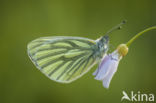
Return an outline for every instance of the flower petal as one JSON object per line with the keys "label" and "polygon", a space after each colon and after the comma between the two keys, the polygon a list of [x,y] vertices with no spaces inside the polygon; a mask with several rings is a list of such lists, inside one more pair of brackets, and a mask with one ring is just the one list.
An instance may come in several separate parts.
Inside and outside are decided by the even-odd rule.
{"label": "flower petal", "polygon": [[103,79],[107,74],[109,70],[109,66],[111,65],[110,62],[110,57],[107,55],[102,61],[100,64],[99,68],[96,70],[98,70],[95,78],[97,80],[103,80]]}
{"label": "flower petal", "polygon": [[92,75],[96,76],[98,73],[100,69],[101,71],[101,64],[105,64],[103,63],[106,62],[108,58],[108,55],[105,55],[101,61],[102,61],[99,66]]}
{"label": "flower petal", "polygon": [[107,74],[103,79],[103,85],[105,88],[109,88],[110,83],[113,76],[117,70],[117,69],[119,62],[119,61],[113,59],[111,62],[112,62],[109,68],[110,68],[108,73]]}
{"label": "flower petal", "polygon": [[98,80],[102,80],[103,82],[103,86],[106,88],[108,88],[111,80],[113,76],[117,70],[118,65],[121,58],[118,53],[117,51],[114,51],[112,54],[104,56],[106,57],[104,59],[103,57],[101,64],[100,62],[99,68],[92,74],[95,75],[95,79]]}

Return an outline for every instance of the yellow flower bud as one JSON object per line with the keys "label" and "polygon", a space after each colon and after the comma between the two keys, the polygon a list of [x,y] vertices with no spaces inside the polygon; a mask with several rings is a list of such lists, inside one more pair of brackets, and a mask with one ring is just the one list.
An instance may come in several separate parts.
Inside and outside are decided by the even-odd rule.
{"label": "yellow flower bud", "polygon": [[121,56],[125,56],[128,52],[128,48],[126,44],[120,44],[117,48],[118,52]]}

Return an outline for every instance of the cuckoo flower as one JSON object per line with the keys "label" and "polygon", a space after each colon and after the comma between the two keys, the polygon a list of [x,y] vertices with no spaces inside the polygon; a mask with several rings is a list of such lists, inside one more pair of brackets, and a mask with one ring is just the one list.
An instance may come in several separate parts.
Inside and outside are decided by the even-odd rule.
{"label": "cuckoo flower", "polygon": [[120,44],[122,45],[119,45],[117,49],[112,53],[105,56],[102,60],[98,68],[93,74],[94,76],[95,74],[95,79],[98,80],[104,81],[103,82],[103,86],[106,88],[108,88],[111,80],[113,76],[117,70],[118,65],[120,60],[121,60],[122,56],[126,55],[128,51],[128,47],[124,44]]}
{"label": "cuckoo flower", "polygon": [[118,65],[123,56],[125,56],[128,52],[128,48],[132,43],[133,42],[139,37],[146,32],[152,30],[156,29],[156,26],[152,26],[154,27],[150,27],[140,32],[133,37],[125,44],[120,44],[114,52],[105,56],[102,60],[98,68],[93,74],[94,75],[96,80],[99,80],[103,82],[103,86],[106,88],[109,88],[109,85],[111,80],[113,76],[117,70]]}

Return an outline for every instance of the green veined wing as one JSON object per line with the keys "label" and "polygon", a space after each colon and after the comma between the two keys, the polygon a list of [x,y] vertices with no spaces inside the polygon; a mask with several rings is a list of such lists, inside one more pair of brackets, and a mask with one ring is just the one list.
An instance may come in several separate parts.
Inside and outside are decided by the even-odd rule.
{"label": "green veined wing", "polygon": [[92,66],[96,63],[96,59],[94,55],[95,53],[94,47],[96,43],[95,42],[95,41],[90,39],[78,37],[42,37],[33,41],[28,44],[28,54],[32,61],[39,70],[45,74],[49,78],[58,82],[65,83],[69,83],[85,74],[88,70],[89,71]]}

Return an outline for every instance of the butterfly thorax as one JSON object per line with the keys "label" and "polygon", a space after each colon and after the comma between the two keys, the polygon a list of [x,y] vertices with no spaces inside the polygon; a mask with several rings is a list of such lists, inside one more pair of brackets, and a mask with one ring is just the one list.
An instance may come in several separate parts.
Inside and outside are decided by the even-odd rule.
{"label": "butterfly thorax", "polygon": [[95,51],[95,56],[100,58],[101,59],[104,55],[105,54],[107,53],[108,49],[109,37],[108,36],[104,36],[100,38],[101,39],[96,40]]}

